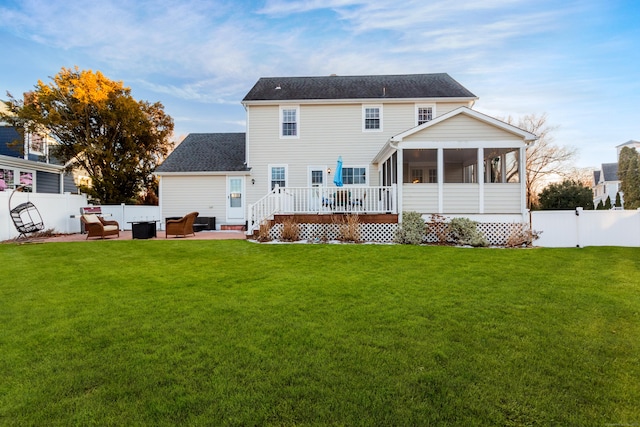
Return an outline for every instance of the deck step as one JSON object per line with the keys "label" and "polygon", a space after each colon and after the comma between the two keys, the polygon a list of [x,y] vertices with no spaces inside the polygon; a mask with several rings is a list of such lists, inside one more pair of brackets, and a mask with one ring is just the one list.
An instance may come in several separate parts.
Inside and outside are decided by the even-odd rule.
{"label": "deck step", "polygon": [[244,231],[246,230],[245,225],[221,225],[221,230],[229,230]]}

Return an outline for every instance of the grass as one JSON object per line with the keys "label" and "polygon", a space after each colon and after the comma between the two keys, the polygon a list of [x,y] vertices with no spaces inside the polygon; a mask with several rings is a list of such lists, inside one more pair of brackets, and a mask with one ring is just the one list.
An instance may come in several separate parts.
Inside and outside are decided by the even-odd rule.
{"label": "grass", "polygon": [[640,425],[640,248],[612,248],[506,250],[382,245],[262,245],[241,241],[101,241],[0,246],[0,425],[306,425],[593,426]]}

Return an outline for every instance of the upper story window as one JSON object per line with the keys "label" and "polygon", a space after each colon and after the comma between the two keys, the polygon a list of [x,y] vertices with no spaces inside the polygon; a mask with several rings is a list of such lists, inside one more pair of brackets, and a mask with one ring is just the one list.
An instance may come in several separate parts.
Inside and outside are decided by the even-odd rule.
{"label": "upper story window", "polygon": [[363,131],[382,131],[382,105],[372,105],[368,106],[364,105],[363,108]]}
{"label": "upper story window", "polygon": [[418,126],[422,124],[432,120],[435,115],[435,105],[416,105],[416,125]]}
{"label": "upper story window", "polygon": [[280,136],[283,138],[299,138],[299,106],[288,106],[286,107],[280,107]]}

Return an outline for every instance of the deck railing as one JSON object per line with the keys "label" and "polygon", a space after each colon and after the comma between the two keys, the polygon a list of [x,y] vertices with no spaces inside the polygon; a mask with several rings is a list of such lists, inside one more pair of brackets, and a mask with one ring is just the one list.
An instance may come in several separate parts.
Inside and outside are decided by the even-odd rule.
{"label": "deck railing", "polygon": [[380,213],[396,213],[396,185],[390,186],[358,187],[276,187],[264,197],[249,207],[249,233],[257,230],[262,222],[271,218],[276,214],[312,214],[355,213],[367,214]]}

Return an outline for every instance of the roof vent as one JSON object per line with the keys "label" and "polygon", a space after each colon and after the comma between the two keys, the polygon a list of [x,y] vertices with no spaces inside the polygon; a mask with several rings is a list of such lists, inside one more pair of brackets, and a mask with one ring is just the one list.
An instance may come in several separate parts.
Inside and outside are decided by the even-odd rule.
{"label": "roof vent", "polygon": [[279,85],[278,84],[275,88],[275,90],[281,90],[281,86]]}
{"label": "roof vent", "polygon": [[329,77],[337,77],[337,74],[333,73],[329,75],[331,76]]}

